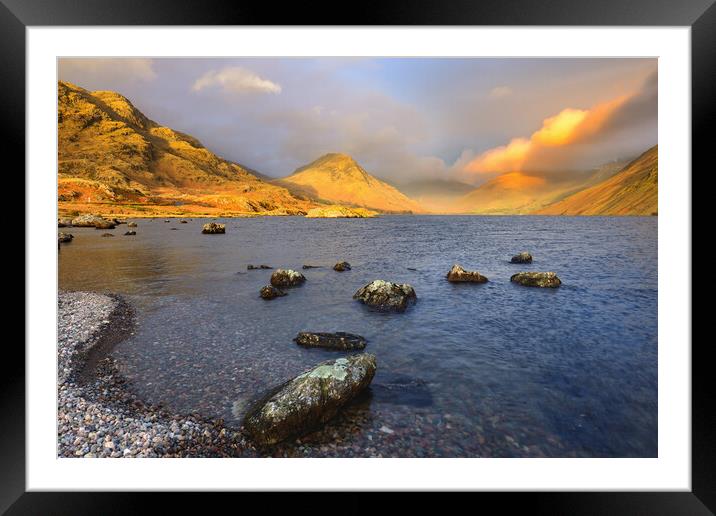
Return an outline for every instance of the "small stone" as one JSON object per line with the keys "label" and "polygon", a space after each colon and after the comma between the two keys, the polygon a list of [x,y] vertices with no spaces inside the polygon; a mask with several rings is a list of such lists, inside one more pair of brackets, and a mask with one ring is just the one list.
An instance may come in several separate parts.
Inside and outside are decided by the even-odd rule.
{"label": "small stone", "polygon": [[262,287],[260,291],[260,297],[264,299],[269,300],[287,295],[287,293],[271,285],[267,285]]}
{"label": "small stone", "polygon": [[510,258],[511,263],[518,263],[523,264],[532,263],[533,259],[532,255],[527,252],[522,252]]}
{"label": "small stone", "polygon": [[342,272],[347,270],[351,270],[351,267],[349,263],[345,261],[341,261],[343,262],[336,263],[333,268],[335,271]]}
{"label": "small stone", "polygon": [[556,288],[561,285],[561,281],[554,272],[521,272],[511,276],[510,281],[524,286],[546,288]]}

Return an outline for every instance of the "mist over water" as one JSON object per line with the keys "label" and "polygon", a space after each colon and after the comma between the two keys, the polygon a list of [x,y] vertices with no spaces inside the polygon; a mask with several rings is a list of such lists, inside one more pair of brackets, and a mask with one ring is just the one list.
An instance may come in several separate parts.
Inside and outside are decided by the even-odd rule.
{"label": "mist over water", "polygon": [[[114,238],[100,237],[103,232],[88,228],[69,228],[75,238],[59,254],[59,288],[123,293],[137,311],[137,333],[112,351],[134,392],[146,401],[164,404],[174,410],[221,418],[238,427],[246,402],[263,390],[300,373],[320,361],[341,356],[339,352],[301,348],[291,341],[299,331],[343,331],[361,334],[369,340],[366,351],[378,355],[378,371],[369,392],[345,411],[358,420],[346,441],[352,446],[370,445],[390,456],[604,456],[653,457],[657,455],[657,217],[539,217],[385,216],[373,219],[309,219],[298,217],[226,219],[226,235],[203,235],[199,218],[184,224],[159,220],[138,220],[137,236],[123,236],[125,226],[117,226]],[[379,314],[351,299],[356,289],[377,278],[413,285],[419,302],[403,314]],[[308,282],[271,302],[259,299],[258,290],[269,281],[272,270],[245,270],[249,264],[298,269]],[[509,282],[512,273],[527,271],[555,271],[564,283],[559,289],[526,288]],[[454,262],[490,278],[484,285],[447,283],[445,275]],[[509,264],[509,257],[521,251],[531,251],[535,261],[529,265]],[[343,259],[354,268],[341,274],[331,268]],[[394,431],[383,440],[372,437],[382,425]],[[323,266],[302,271],[303,264]]]}

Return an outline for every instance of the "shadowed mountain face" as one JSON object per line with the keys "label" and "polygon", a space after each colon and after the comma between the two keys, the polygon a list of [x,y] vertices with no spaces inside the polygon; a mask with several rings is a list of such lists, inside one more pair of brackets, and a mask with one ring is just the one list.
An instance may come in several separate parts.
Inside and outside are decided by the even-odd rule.
{"label": "shadowed mountain face", "polygon": [[218,157],[192,137],[153,122],[133,106],[131,102],[120,94],[109,91],[90,92],[66,82],[58,82],[58,199],[60,212],[99,212],[105,214],[146,215],[223,215],[263,213],[270,214],[304,213],[316,204],[295,198],[285,189],[261,180],[246,168]]}
{"label": "shadowed mountain face", "polygon": [[401,213],[406,212],[424,212],[419,204],[402,193],[394,187],[372,176],[366,171],[352,158],[346,154],[332,153],[325,155],[311,163],[296,170],[292,175],[275,181],[276,184],[286,187],[295,195],[318,201],[352,205],[387,212]]}
{"label": "shadowed mountain face", "polygon": [[658,211],[658,146],[654,146],[629,164],[613,176],[591,187],[578,192],[536,212],[538,214],[561,215],[655,215]]}

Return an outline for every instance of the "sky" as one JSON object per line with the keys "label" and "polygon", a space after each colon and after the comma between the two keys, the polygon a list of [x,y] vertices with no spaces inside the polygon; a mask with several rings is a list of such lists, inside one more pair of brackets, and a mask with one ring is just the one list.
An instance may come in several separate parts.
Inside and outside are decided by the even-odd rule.
{"label": "sky", "polygon": [[634,157],[657,143],[657,60],[612,58],[92,58],[58,59],[58,77],[89,90],[114,90],[129,98],[136,107],[155,122],[193,136],[218,155],[269,176],[281,177],[329,152],[349,153],[370,173],[396,183],[434,179],[457,180],[478,185],[504,172],[550,173],[588,170],[610,161]]}

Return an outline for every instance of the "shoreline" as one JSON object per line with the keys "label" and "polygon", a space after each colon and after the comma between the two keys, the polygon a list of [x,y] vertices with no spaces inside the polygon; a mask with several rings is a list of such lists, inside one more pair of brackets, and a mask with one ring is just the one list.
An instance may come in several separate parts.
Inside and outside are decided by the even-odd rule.
{"label": "shoreline", "polygon": [[116,361],[108,354],[114,346],[126,338],[134,327],[135,321],[133,311],[128,303],[116,294],[107,295],[92,292],[58,291],[58,348],[57,411],[58,457],[227,457],[256,456],[253,448],[238,431],[225,427],[222,420],[212,420],[195,415],[174,414],[161,407],[147,404],[137,398],[128,387],[128,382],[119,371]]}

